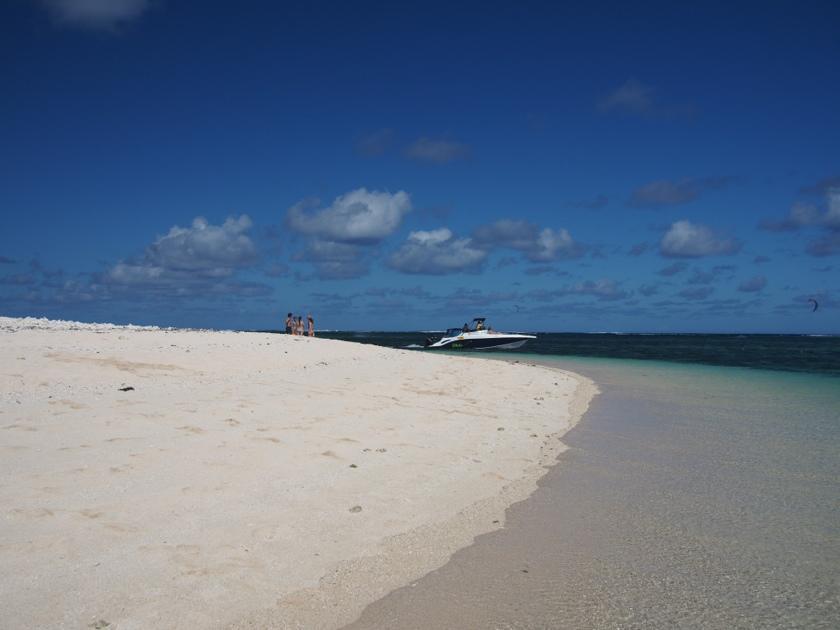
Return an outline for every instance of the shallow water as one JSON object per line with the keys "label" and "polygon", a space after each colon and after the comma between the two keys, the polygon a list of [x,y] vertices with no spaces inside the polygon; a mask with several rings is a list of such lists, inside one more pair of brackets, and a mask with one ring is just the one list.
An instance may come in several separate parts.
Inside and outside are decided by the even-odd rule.
{"label": "shallow water", "polygon": [[550,359],[528,356],[593,377],[602,391],[581,423],[563,439],[571,447],[541,481],[533,496],[508,510],[505,529],[479,537],[474,545],[458,552],[447,565],[368,607],[354,628],[840,628],[840,383],[832,376],[644,361],[596,359]]}

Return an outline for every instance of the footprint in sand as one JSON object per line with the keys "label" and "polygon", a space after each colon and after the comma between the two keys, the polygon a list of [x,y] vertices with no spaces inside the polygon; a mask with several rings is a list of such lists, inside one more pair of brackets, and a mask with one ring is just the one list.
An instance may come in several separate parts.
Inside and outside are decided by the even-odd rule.
{"label": "footprint in sand", "polygon": [[10,513],[32,519],[33,518],[41,518],[54,516],[54,512],[47,508],[35,508],[33,509],[17,508],[10,511],[12,512]]}
{"label": "footprint in sand", "polygon": [[188,426],[177,427],[178,430],[184,431],[193,434],[201,434],[205,432],[204,430],[198,427],[192,426],[186,425]]}
{"label": "footprint in sand", "polygon": [[33,432],[37,432],[38,430],[37,428],[25,425],[18,424],[6,425],[8,426],[2,427],[5,429],[17,429],[25,431]]}

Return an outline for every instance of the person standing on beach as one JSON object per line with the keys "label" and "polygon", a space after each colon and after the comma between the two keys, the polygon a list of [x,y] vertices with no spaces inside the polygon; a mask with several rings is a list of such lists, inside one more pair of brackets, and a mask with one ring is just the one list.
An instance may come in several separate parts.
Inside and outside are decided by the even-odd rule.
{"label": "person standing on beach", "polygon": [[291,312],[287,314],[285,322],[285,334],[293,334],[293,317]]}
{"label": "person standing on beach", "polygon": [[310,337],[314,337],[314,320],[311,314],[311,313],[307,315],[308,329],[308,336]]}
{"label": "person standing on beach", "polygon": [[303,317],[298,315],[295,328],[297,336],[305,336],[305,331],[303,321]]}

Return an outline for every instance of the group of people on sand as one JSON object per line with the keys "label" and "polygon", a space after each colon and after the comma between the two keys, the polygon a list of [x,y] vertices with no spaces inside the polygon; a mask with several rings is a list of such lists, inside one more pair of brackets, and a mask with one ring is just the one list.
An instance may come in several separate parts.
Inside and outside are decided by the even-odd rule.
{"label": "group of people on sand", "polygon": [[314,320],[311,314],[308,313],[305,324],[302,316],[293,316],[293,313],[288,313],[285,324],[285,330],[286,334],[290,334],[296,336],[305,336],[314,337],[315,333],[314,324]]}

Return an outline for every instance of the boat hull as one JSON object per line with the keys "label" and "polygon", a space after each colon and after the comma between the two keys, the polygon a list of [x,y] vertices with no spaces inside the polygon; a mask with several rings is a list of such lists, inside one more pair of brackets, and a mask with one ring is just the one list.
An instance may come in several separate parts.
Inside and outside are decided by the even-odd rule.
{"label": "boat hull", "polygon": [[527,337],[521,338],[516,338],[505,337],[497,339],[490,338],[474,339],[461,339],[455,338],[443,340],[434,344],[427,346],[427,349],[436,350],[513,350],[521,347],[531,339]]}

